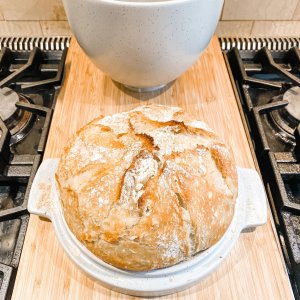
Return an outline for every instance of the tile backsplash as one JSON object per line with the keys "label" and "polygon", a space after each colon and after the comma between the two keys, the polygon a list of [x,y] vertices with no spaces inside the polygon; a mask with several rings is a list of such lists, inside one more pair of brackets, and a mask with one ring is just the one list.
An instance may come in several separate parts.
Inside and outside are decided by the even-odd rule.
{"label": "tile backsplash", "polygon": [[33,21],[46,20],[59,21],[66,20],[66,17],[62,2],[61,0],[0,0],[0,10],[5,20],[22,21]]}
{"label": "tile backsplash", "polygon": [[[216,32],[220,36],[300,36],[300,0],[225,0],[224,6]],[[0,36],[41,35],[71,35],[63,5],[61,0],[0,0]],[[211,0],[202,0],[206,2]]]}
{"label": "tile backsplash", "polygon": [[292,20],[295,11],[299,0],[225,0],[222,16],[222,20]]}
{"label": "tile backsplash", "polygon": [[300,0],[225,0],[221,17],[216,32],[220,36],[241,36],[245,37],[249,36],[258,37],[268,36],[272,37],[293,36],[300,36]]}

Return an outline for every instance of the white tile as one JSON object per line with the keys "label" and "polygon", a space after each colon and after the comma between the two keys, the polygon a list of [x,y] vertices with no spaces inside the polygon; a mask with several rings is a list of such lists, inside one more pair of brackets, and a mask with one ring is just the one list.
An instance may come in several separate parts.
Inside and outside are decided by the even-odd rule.
{"label": "white tile", "polygon": [[251,30],[253,25],[253,21],[219,21],[217,28],[215,33],[220,37],[231,36],[231,37],[235,36],[244,37],[250,36]]}
{"label": "white tile", "polygon": [[38,21],[0,21],[0,36],[42,36],[42,32],[40,24]]}
{"label": "white tile", "polygon": [[5,20],[66,20],[66,17],[62,2],[62,0],[0,0],[0,10],[1,10]]}
{"label": "white tile", "polygon": [[293,19],[294,20],[300,20],[300,0],[298,2],[298,4],[294,12]]}
{"label": "white tile", "polygon": [[295,10],[299,0],[225,0],[222,16],[222,20],[291,20],[293,16]]}
{"label": "white tile", "polygon": [[251,34],[251,36],[256,37],[287,37],[285,36],[295,37],[300,36],[300,21],[255,21],[253,27]]}
{"label": "white tile", "polygon": [[44,36],[51,36],[56,35],[60,36],[65,35],[72,35],[69,25],[67,21],[40,21],[41,26],[42,30]]}

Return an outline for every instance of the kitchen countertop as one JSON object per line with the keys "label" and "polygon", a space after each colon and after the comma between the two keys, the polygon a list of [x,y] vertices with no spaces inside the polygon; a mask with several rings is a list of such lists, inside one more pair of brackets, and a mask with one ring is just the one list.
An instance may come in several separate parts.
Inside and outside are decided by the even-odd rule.
{"label": "kitchen countertop", "polygon": [[[141,104],[155,103],[179,106],[196,118],[204,120],[232,147],[237,165],[254,169],[254,163],[239,113],[233,91],[217,38],[214,37],[209,46],[197,63],[162,94],[135,95],[122,90],[92,64],[79,47],[75,39],[72,40],[66,63],[66,76],[56,106],[44,158],[59,157],[67,138],[85,124],[101,114],[110,114],[131,109]],[[277,241],[273,229],[270,213],[268,223],[254,230],[242,233],[232,251],[219,268],[206,279],[187,290],[163,298],[175,299],[292,299],[293,295]],[[13,294],[13,299],[108,299],[128,299],[129,297],[107,289],[98,282],[90,278],[71,262],[56,239],[51,223],[32,214],[28,227]]]}

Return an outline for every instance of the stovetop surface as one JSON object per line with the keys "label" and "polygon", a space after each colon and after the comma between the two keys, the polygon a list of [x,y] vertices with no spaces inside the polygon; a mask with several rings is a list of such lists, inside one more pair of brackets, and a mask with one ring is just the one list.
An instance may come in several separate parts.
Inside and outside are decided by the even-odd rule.
{"label": "stovetop surface", "polygon": [[0,299],[10,299],[22,249],[29,218],[27,210],[27,203],[31,185],[35,174],[42,159],[51,122],[52,115],[60,87],[62,83],[64,71],[64,65],[70,38],[0,38]]}
{"label": "stovetop surface", "polygon": [[281,245],[294,292],[296,298],[299,299],[300,281],[300,150],[300,53],[299,49],[300,43],[299,39],[226,39],[220,39],[224,55],[236,93],[236,97],[249,134],[249,138],[259,166],[268,196],[278,235]]}
{"label": "stovetop surface", "polygon": [[[300,276],[300,181],[299,158],[299,124],[297,125],[297,113],[290,106],[299,107],[298,90],[300,83],[300,70],[299,39],[243,39],[239,40],[229,39],[219,41],[224,44],[225,58],[231,71],[233,80],[250,135],[267,191],[278,234],[292,282],[295,296],[299,298]],[[15,278],[29,218],[26,208],[31,184],[42,158],[58,93],[63,79],[64,64],[69,38],[0,38],[0,213],[0,299],[9,299]],[[8,94],[15,103],[10,107],[2,106]]]}

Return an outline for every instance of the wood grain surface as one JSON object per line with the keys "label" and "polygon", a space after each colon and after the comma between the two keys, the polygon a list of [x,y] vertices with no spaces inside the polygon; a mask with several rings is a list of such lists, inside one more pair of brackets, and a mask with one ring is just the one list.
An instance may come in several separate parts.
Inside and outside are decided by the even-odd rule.
{"label": "wood grain surface", "polygon": [[[208,48],[195,65],[160,95],[134,95],[122,90],[92,64],[73,38],[66,62],[66,77],[55,110],[44,158],[59,157],[68,138],[85,124],[101,114],[109,114],[129,110],[144,103],[156,103],[179,106],[196,118],[206,121],[232,148],[238,165],[244,167],[255,168],[226,68],[218,43],[217,38],[213,38]],[[242,233],[236,245],[220,267],[206,279],[188,290],[162,298],[170,299],[293,299],[291,289],[278,246],[269,219],[267,224],[251,232]],[[131,297],[103,288],[100,283],[88,277],[71,262],[56,239],[51,223],[32,215],[30,219],[12,299],[127,299]]]}

